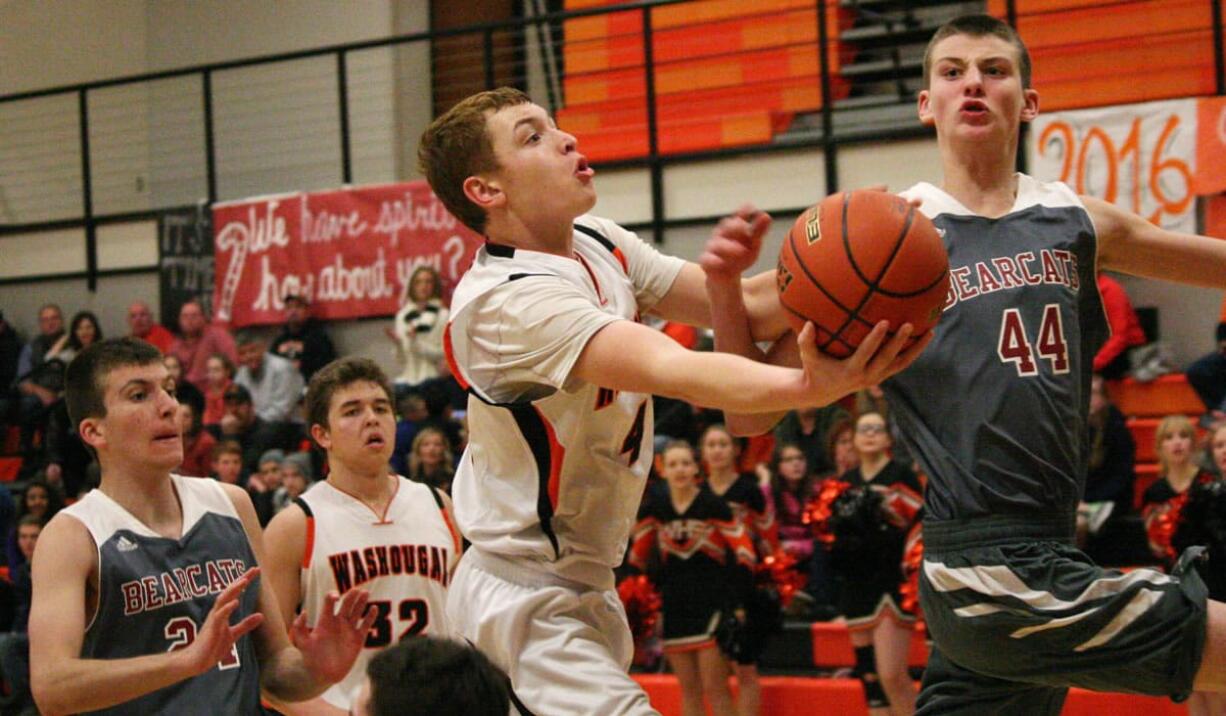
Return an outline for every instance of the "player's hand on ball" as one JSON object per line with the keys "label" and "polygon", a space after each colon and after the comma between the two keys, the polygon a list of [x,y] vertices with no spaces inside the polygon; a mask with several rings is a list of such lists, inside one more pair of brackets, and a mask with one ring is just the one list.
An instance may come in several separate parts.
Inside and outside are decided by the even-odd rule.
{"label": "player's hand on ball", "polygon": [[907,345],[914,328],[908,323],[899,328],[891,338],[888,334],[889,324],[885,320],[876,324],[852,355],[844,359],[831,358],[818,351],[816,343],[816,331],[811,322],[806,323],[797,339],[801,362],[807,381],[816,392],[835,389],[839,397],[879,383],[910,365],[930,342],[933,334],[930,330],[907,349]]}
{"label": "player's hand on ball", "polygon": [[377,616],[377,610],[372,607],[368,609],[369,592],[361,589],[351,589],[343,597],[332,591],[328,594],[318,620],[314,628],[308,627],[305,612],[299,614],[291,626],[290,633],[291,641],[302,653],[305,666],[320,683],[334,683],[345,676],[363,647],[367,636]]}
{"label": "player's hand on ball", "polygon": [[771,216],[746,203],[733,214],[721,220],[713,232],[699,260],[700,265],[709,277],[730,280],[739,277],[757,261],[763,239],[771,224]]}
{"label": "player's hand on ball", "polygon": [[257,628],[265,618],[259,613],[253,613],[234,625],[230,625],[230,617],[239,606],[242,594],[260,573],[259,567],[253,567],[219,593],[205,621],[189,645],[181,650],[191,675],[204,673],[232,657],[232,651],[239,638]]}

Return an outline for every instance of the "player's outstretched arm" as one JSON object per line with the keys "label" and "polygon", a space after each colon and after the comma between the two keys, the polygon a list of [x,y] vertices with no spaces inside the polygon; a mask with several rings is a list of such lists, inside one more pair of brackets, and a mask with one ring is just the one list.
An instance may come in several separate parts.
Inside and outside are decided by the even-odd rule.
{"label": "player's outstretched arm", "polygon": [[33,595],[29,627],[32,691],[40,711],[47,715],[97,710],[123,703],[207,671],[228,655],[233,644],[244,634],[256,628],[263,618],[255,614],[232,626],[229,622],[238,600],[255,574],[235,580],[220,594],[194,642],[184,649],[125,659],[84,659],[80,657],[86,626],[86,590],[96,593],[96,546],[84,525],[65,513],[54,518],[41,534],[32,565]]}
{"label": "player's outstretched arm", "polygon": [[609,389],[656,394],[679,399],[698,405],[739,413],[763,413],[813,405],[826,405],[850,393],[879,382],[907,366],[927,344],[927,338],[902,351],[910,332],[905,326],[886,344],[887,323],[878,324],[851,357],[840,361],[817,354],[816,333],[810,324],[798,338],[802,368],[787,368],[763,364],[733,354],[689,351],[662,333],[635,322],[623,320],[606,325],[591,337],[572,369],[572,376]]}
{"label": "player's outstretched arm", "polygon": [[1114,205],[1092,197],[1081,197],[1098,234],[1100,267],[1140,276],[1214,288],[1226,288],[1226,240],[1166,230]]}
{"label": "player's outstretched arm", "polygon": [[[306,627],[304,613],[292,622],[288,635],[277,597],[269,580],[261,580],[257,610],[266,617],[253,634],[261,671],[261,687],[280,702],[296,702],[313,698],[347,674],[361,649],[374,618],[374,612],[366,613],[368,593],[360,589],[351,589],[342,597],[330,595],[314,629]],[[249,497],[243,489],[232,485],[222,485],[239,514],[258,564],[266,564],[262,531]]]}

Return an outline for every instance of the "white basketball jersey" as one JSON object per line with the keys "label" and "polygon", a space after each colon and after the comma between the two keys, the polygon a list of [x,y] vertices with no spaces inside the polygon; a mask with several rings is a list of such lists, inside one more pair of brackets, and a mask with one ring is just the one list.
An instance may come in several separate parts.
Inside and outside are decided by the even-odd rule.
{"label": "white basketball jersey", "polygon": [[585,216],[576,221],[572,258],[486,243],[455,290],[444,345],[453,374],[470,393],[468,404],[469,444],[460,461],[453,487],[457,522],[464,536],[482,550],[520,559],[569,579],[600,588],[612,586],[611,569],[621,563],[652,459],[652,396],[617,392],[571,378],[570,371],[590,338],[603,327],[618,320],[637,320],[669,291],[684,261],[662,255],[629,232],[606,220]]}
{"label": "white basketball jersey", "polygon": [[354,586],[367,590],[378,615],[364,647],[347,676],[322,694],[325,701],[345,710],[362,682],[368,662],[379,650],[406,637],[420,634],[447,635],[444,610],[448,583],[461,551],[460,537],[450,524],[437,493],[430,487],[397,476],[397,489],[384,515],[375,514],[366,504],[325,481],[317,483],[295,501],[307,514],[307,538],[301,573],[302,610],[308,615],[308,623],[314,625],[329,591],[343,593]]}

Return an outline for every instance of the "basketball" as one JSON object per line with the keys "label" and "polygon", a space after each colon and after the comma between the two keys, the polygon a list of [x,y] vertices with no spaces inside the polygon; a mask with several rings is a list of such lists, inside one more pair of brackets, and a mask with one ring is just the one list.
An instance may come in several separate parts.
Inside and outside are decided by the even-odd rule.
{"label": "basketball", "polygon": [[807,320],[813,322],[817,332],[817,348],[836,359],[849,356],[879,320],[889,320],[891,333],[908,321],[914,326],[913,343],[938,324],[945,302],[949,283],[948,257],[942,236],[931,221],[901,197],[884,192],[863,190],[833,194],[802,214],[790,230],[781,249],[777,271],[777,291],[794,329],[799,332]]}

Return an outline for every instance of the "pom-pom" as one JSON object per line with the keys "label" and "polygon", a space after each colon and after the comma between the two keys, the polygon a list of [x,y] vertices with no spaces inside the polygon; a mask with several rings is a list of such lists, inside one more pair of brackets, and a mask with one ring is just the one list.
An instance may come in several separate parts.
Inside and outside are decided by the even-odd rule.
{"label": "pom-pom", "polygon": [[903,580],[900,585],[901,607],[907,613],[919,614],[919,576],[923,560],[923,545],[921,525],[917,524],[913,528],[908,536],[901,565]]}
{"label": "pom-pom", "polygon": [[662,603],[661,596],[649,579],[644,575],[633,575],[625,578],[618,583],[617,590],[626,612],[632,635],[636,641],[645,640],[655,635],[660,616]]}
{"label": "pom-pom", "polygon": [[755,581],[758,585],[775,591],[783,608],[787,608],[790,604],[798,591],[805,587],[806,577],[797,570],[797,559],[783,550],[779,550],[766,556],[755,566]]}
{"label": "pom-pom", "polygon": [[822,545],[829,547],[834,540],[834,535],[830,528],[829,522],[834,510],[833,505],[843,493],[851,488],[850,483],[836,479],[825,479],[819,485],[817,494],[806,506],[802,515],[802,522],[809,525],[813,531],[815,537]]}

